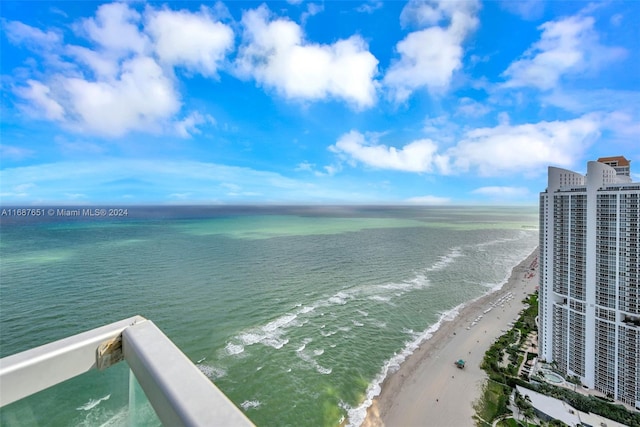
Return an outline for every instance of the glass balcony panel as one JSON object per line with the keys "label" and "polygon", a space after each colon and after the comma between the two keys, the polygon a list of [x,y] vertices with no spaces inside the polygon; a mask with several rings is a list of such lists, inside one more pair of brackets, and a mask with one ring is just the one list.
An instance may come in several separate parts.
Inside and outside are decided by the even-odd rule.
{"label": "glass balcony panel", "polygon": [[0,425],[7,427],[40,426],[123,426],[127,425],[129,395],[129,370],[126,363],[121,363],[103,371],[92,370],[5,406],[0,409]]}

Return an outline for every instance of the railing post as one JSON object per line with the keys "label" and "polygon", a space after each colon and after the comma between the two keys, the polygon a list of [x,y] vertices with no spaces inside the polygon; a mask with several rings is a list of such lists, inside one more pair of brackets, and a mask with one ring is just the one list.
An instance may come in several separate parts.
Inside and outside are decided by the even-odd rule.
{"label": "railing post", "polygon": [[212,426],[219,425],[239,427],[253,425],[246,417],[151,321],[135,325],[122,332],[124,357],[158,416],[164,425],[176,426]]}

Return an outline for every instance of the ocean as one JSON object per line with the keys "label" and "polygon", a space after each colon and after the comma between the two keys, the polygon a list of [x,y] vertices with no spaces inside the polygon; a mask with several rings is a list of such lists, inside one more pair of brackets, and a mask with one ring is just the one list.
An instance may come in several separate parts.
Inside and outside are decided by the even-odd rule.
{"label": "ocean", "polygon": [[[146,207],[128,207],[126,216],[53,215],[37,217],[2,216],[0,232],[0,353],[2,357],[138,314],[152,320],[257,426],[317,426],[358,425],[365,415],[365,399],[375,394],[387,374],[394,369],[447,318],[453,318],[462,305],[502,286],[513,268],[536,248],[538,241],[538,212],[533,207]],[[1,426],[81,426],[160,425],[145,405],[129,406],[131,384],[127,367],[123,363],[102,372],[92,372],[0,409]]]}

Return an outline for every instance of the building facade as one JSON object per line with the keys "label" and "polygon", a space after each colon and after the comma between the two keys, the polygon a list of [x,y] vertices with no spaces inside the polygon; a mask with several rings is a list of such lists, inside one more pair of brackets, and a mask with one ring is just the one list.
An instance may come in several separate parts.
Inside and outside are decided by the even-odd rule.
{"label": "building facade", "polygon": [[540,194],[540,247],[539,328],[539,352],[542,359],[556,364],[558,369],[567,376],[576,376],[586,386],[639,409],[640,408],[640,184],[631,181],[629,162],[623,157],[607,157],[588,163],[586,175],[554,167],[549,168],[547,189]]}

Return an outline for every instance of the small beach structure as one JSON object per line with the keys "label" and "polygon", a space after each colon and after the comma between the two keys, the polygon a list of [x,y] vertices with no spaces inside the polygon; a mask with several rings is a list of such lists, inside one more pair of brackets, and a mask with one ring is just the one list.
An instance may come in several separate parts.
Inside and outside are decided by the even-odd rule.
{"label": "small beach structure", "polygon": [[460,369],[463,369],[465,366],[465,361],[462,359],[460,359],[455,362],[454,362],[456,366]]}

